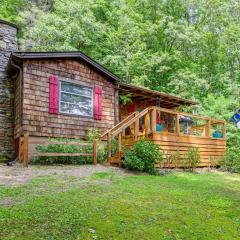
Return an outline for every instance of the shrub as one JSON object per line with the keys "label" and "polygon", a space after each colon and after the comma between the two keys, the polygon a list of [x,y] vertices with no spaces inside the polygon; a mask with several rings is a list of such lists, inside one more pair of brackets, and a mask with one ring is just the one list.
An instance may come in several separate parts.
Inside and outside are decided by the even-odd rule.
{"label": "shrub", "polygon": [[87,135],[87,139],[90,143],[91,142],[95,139],[99,139],[100,137],[100,133],[98,129],[94,128],[90,128],[89,130],[88,128]]}
{"label": "shrub", "polygon": [[181,158],[180,158],[181,156],[179,151],[178,151],[175,153],[170,154],[169,152],[166,152],[166,155],[164,161],[165,167],[172,167],[170,166],[177,168],[180,164]]}
{"label": "shrub", "polygon": [[7,154],[2,153],[1,155],[0,153],[0,164],[1,162],[4,163],[8,161],[11,160],[10,156]]}
{"label": "shrub", "polygon": [[152,174],[156,174],[155,165],[157,163],[163,160],[163,156],[159,146],[150,141],[143,139],[134,144],[129,150],[125,150],[125,155],[124,166],[129,169],[131,170],[135,170]]}
{"label": "shrub", "polygon": [[222,168],[226,170],[231,172],[240,173],[240,150],[237,148],[229,148],[226,155],[222,160],[221,164]]}
{"label": "shrub", "polygon": [[[62,139],[53,139],[49,140],[54,142],[59,141],[59,144],[51,144],[51,143],[45,146],[46,145],[40,145],[40,144],[36,146],[36,150],[41,153],[71,153],[92,153],[93,149],[92,146],[79,146],[71,145],[61,144],[61,141],[67,142],[70,141],[72,142],[75,141],[79,142],[79,140],[71,139],[66,139],[60,138]],[[38,157],[35,157],[31,162],[31,163],[36,164],[55,164],[53,163],[60,164],[88,164],[92,163],[93,160],[91,156],[55,156],[48,157],[42,156]]]}
{"label": "shrub", "polygon": [[190,149],[189,149],[185,156],[184,162],[185,168],[189,168],[193,171],[196,167],[199,162],[200,162],[200,158],[199,149],[194,147]]}

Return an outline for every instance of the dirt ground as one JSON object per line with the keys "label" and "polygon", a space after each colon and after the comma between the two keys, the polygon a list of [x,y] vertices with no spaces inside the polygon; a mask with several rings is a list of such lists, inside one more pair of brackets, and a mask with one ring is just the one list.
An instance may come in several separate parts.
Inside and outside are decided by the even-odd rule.
{"label": "dirt ground", "polygon": [[76,165],[73,166],[71,165],[37,166],[31,166],[31,164],[28,168],[24,168],[19,164],[12,166],[8,166],[5,164],[0,164],[0,185],[11,185],[22,184],[27,182],[36,177],[41,176],[51,175],[53,174],[61,176],[73,176],[77,177],[82,178],[88,177],[94,173],[101,172],[112,171],[116,172],[120,174],[129,174],[122,169],[114,167],[110,167],[101,165],[84,165],[80,166]]}
{"label": "dirt ground", "polygon": [[[8,166],[1,163],[0,166],[0,185],[12,186],[11,185],[23,184],[30,181],[34,178],[40,176],[53,175],[64,176],[62,177],[73,176],[79,178],[84,178],[90,176],[94,173],[101,172],[107,172],[112,171],[120,175],[135,175],[144,174],[138,172],[128,171],[122,168],[106,166],[98,164],[97,166],[91,165],[51,165],[47,166],[37,165],[31,165],[27,168],[23,168],[21,164],[16,164],[12,166]],[[195,169],[195,173],[201,174],[207,172],[221,172],[221,171],[214,169],[205,168]],[[173,170],[167,169],[159,169],[160,175],[170,174],[173,171],[184,171],[181,169],[177,169]]]}

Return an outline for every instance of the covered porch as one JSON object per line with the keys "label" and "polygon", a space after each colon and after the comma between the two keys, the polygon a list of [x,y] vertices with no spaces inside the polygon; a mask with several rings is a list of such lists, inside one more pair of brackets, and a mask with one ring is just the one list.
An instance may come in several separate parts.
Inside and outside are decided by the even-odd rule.
{"label": "covered porch", "polygon": [[[102,138],[107,140],[108,144],[108,161],[111,163],[121,164],[124,157],[122,151],[122,146],[130,147],[140,139],[145,138],[159,145],[164,155],[164,161],[156,165],[156,167],[184,167],[184,159],[188,151],[193,148],[198,148],[200,157],[199,167],[206,167],[218,165],[220,160],[226,153],[226,125],[225,121],[211,118],[177,111],[177,107],[184,105],[192,105],[197,103],[166,94],[129,85],[122,85],[120,88],[120,94],[129,92],[132,96],[132,102],[127,105],[120,105],[119,113],[121,121],[109,131],[102,135]],[[117,140],[117,153],[113,153],[112,144],[113,137]]]}
{"label": "covered porch", "polygon": [[[156,144],[160,146],[164,156],[164,162],[157,165],[159,167],[185,167],[184,158],[189,150],[192,148],[198,148],[200,156],[200,160],[199,167],[204,167],[215,166],[219,164],[219,162],[226,152],[226,123],[221,120],[195,115],[175,111],[163,108],[153,107],[149,107],[144,116],[142,116],[129,126],[129,129],[124,127],[125,129],[118,138],[120,137],[127,148],[131,147],[134,143],[140,139],[145,138],[152,141]],[[144,120],[144,124],[140,127],[140,123]]]}

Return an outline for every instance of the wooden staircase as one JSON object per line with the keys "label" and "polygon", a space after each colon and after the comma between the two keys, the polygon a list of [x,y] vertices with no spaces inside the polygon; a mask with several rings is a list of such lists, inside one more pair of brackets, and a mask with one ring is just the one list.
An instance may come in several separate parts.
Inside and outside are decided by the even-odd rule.
{"label": "wooden staircase", "polygon": [[118,153],[113,154],[109,159],[108,157],[108,161],[110,165],[115,165],[121,167],[123,164],[124,156],[122,152],[120,154]]}
{"label": "wooden staircase", "polygon": [[[124,157],[122,149],[122,141],[125,136],[126,132],[126,129],[131,126],[133,126],[134,131],[133,132],[133,136],[135,141],[139,140],[138,139],[139,133],[139,119],[143,117],[144,117],[144,131],[146,135],[147,136],[150,132],[150,114],[153,114],[152,119],[156,119],[156,112],[154,108],[153,107],[149,107],[140,112],[135,112],[130,115],[126,118],[124,119],[116,125],[114,127],[103,134],[100,139],[106,141],[107,139],[108,153],[108,163],[112,165],[116,165],[121,166],[123,163]],[[113,138],[117,138],[117,152],[115,153],[112,152],[112,140]],[[156,125],[156,123],[152,122],[151,125],[152,126]]]}

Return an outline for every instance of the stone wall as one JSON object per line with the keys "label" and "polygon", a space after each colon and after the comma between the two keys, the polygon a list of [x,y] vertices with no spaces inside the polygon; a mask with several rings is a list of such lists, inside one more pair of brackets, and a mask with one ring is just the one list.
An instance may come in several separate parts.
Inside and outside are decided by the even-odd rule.
{"label": "stone wall", "polygon": [[7,23],[0,20],[0,156],[6,155],[12,158],[14,151],[13,128],[13,111],[14,89],[13,80],[6,75],[6,69],[11,52],[15,51],[17,47],[16,44],[16,38],[17,28],[12,25]]}

